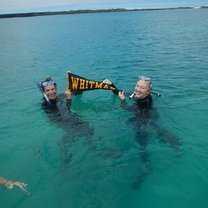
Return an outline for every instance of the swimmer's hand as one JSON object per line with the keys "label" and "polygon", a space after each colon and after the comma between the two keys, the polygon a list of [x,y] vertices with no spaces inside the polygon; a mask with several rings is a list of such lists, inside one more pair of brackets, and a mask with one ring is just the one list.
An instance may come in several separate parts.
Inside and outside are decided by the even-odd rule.
{"label": "swimmer's hand", "polygon": [[119,91],[118,95],[120,99],[121,100],[125,100],[125,91]]}
{"label": "swimmer's hand", "polygon": [[73,73],[71,71],[67,71],[65,76],[66,76],[67,79],[68,77],[68,73]]}
{"label": "swimmer's hand", "polygon": [[13,189],[14,186],[17,186],[22,190],[28,194],[30,193],[24,188],[28,185],[26,184],[25,184],[19,181],[7,180],[4,185],[6,185],[4,186],[8,189]]}
{"label": "swimmer's hand", "polygon": [[71,99],[72,95],[72,93],[70,89],[67,89],[64,94],[65,94],[66,98],[67,99]]}
{"label": "swimmer's hand", "polygon": [[110,80],[106,79],[105,80],[104,79],[102,83],[110,85],[112,85],[112,82]]}

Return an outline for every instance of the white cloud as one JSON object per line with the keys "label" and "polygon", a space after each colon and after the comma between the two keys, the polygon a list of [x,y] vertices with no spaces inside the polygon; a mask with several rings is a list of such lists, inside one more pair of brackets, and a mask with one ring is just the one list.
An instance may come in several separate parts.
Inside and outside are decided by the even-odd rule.
{"label": "white cloud", "polygon": [[123,0],[75,0],[28,0],[0,0],[0,12],[7,11],[21,11],[26,10],[31,11],[38,10],[36,11],[43,10],[56,10],[56,8],[64,9],[65,8],[68,10],[76,8],[77,9],[85,9],[83,8],[89,9],[98,6],[103,7],[106,5],[118,5],[129,1]]}
{"label": "white cloud", "polygon": [[167,7],[171,5],[176,6],[180,6],[184,5],[188,6],[199,5],[208,5],[207,0],[182,0],[184,1],[178,0],[142,0],[0,0],[0,13],[19,12],[45,11],[67,10],[82,9],[116,8],[150,8]]}
{"label": "white cloud", "polygon": [[82,5],[120,5],[129,3],[133,2],[132,3],[146,2],[143,0],[0,0],[0,5],[1,5],[0,9],[2,10],[13,9],[17,9],[36,8],[50,7],[54,7],[59,6],[57,7],[64,6],[73,6],[78,5],[82,7]]}
{"label": "white cloud", "polygon": [[48,7],[61,6],[80,5],[85,4],[83,5],[90,4],[112,4],[119,3],[117,4],[129,2],[125,0],[85,0],[43,0],[45,1],[41,0],[0,0],[1,9],[21,9],[33,7],[39,8],[37,7]]}

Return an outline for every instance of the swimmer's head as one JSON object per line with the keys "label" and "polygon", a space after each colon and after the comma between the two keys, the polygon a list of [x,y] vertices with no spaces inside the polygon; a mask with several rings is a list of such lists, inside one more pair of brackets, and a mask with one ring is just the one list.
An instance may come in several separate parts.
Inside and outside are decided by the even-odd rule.
{"label": "swimmer's head", "polygon": [[137,81],[134,91],[134,97],[140,99],[142,99],[150,95],[152,89],[151,78],[146,77],[142,76],[141,75]]}
{"label": "swimmer's head", "polygon": [[57,90],[57,86],[55,82],[49,77],[50,78],[47,78],[43,81],[42,81],[40,85],[42,89],[48,98],[49,100],[53,100],[56,99],[57,95],[56,96]]}

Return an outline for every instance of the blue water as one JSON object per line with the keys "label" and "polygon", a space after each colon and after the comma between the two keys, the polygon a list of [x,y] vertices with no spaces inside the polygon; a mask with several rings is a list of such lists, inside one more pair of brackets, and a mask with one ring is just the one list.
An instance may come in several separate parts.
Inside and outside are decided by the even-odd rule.
{"label": "blue water", "polygon": [[[0,19],[0,68],[1,74],[0,107],[0,176],[10,179],[16,179],[28,184],[28,190],[32,193],[28,195],[16,187],[12,190],[0,189],[0,208],[34,208],[38,207],[65,208],[157,208],[165,207],[172,208],[207,208],[208,181],[207,131],[208,117],[207,103],[208,97],[207,91],[208,83],[208,40],[208,9],[203,9],[188,10],[111,13],[50,16],[23,18]],[[182,143],[180,155],[172,148],[168,144],[159,142],[157,136],[153,137],[147,146],[151,167],[151,171],[142,183],[140,189],[133,189],[132,185],[142,170],[142,164],[139,154],[139,149],[132,126],[128,125],[127,121],[133,115],[121,109],[119,99],[109,91],[100,90],[87,92],[80,96],[73,97],[71,111],[77,114],[80,119],[89,123],[90,127],[94,129],[92,138],[80,137],[71,143],[69,150],[72,156],[71,161],[66,165],[62,164],[59,144],[65,133],[64,129],[58,127],[50,121],[40,106],[41,95],[34,82],[49,76],[53,77],[58,84],[58,93],[64,93],[66,86],[65,72],[69,70],[83,77],[95,80],[111,79],[119,88],[132,93],[136,78],[140,75],[151,76],[154,90],[161,93],[162,97],[154,97],[154,106],[160,114],[157,124],[162,128],[167,129],[178,137]],[[130,106],[132,101],[127,101]]]}

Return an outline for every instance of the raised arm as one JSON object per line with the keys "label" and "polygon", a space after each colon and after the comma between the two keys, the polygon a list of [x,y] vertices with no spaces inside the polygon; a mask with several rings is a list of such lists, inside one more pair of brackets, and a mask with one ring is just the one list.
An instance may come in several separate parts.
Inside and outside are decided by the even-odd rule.
{"label": "raised arm", "polygon": [[70,109],[71,104],[72,100],[71,102],[72,94],[72,93],[70,89],[67,89],[64,94],[65,94],[66,98],[66,105],[68,109],[69,111]]}
{"label": "raised arm", "polygon": [[126,100],[126,95],[125,91],[119,91],[118,95],[121,102],[120,105],[123,110],[134,112],[136,110],[132,107],[134,106],[128,106]]}

